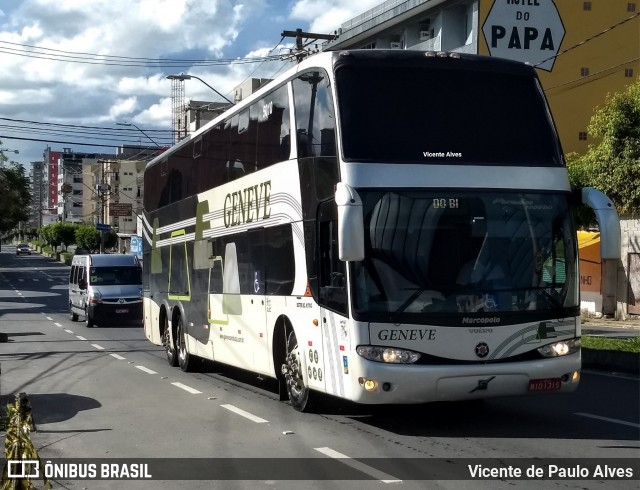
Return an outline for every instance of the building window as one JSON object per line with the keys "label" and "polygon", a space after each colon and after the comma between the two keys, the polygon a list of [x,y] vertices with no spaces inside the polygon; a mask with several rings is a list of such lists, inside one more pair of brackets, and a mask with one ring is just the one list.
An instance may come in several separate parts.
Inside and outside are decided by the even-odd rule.
{"label": "building window", "polygon": [[629,78],[633,77],[633,68],[625,68],[625,77]]}
{"label": "building window", "polygon": [[589,75],[589,68],[587,67],[582,67],[581,70],[581,76],[583,76],[584,77]]}
{"label": "building window", "polygon": [[635,12],[636,10],[636,4],[634,3],[628,3],[627,6],[627,11],[630,12]]}
{"label": "building window", "polygon": [[584,141],[588,140],[587,139],[587,132],[579,132],[579,140]]}
{"label": "building window", "polygon": [[588,11],[592,10],[591,9],[591,2],[584,2],[583,5],[583,10]]}

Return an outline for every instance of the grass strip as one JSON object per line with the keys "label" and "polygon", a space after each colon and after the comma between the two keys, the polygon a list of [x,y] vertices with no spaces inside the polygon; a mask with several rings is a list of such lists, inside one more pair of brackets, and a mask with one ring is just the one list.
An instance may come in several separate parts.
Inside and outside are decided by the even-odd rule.
{"label": "grass strip", "polygon": [[618,351],[636,353],[640,354],[640,337],[633,337],[624,339],[595,336],[583,336],[581,344],[583,348],[598,350]]}

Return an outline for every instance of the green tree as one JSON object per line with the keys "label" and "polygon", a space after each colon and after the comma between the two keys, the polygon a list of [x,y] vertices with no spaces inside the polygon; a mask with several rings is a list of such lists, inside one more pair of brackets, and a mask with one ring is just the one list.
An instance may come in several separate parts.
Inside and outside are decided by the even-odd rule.
{"label": "green tree", "polygon": [[59,229],[60,239],[66,250],[68,246],[76,243],[75,233],[78,226],[72,223],[64,222],[66,223],[59,223]]}
{"label": "green tree", "polygon": [[[589,134],[597,139],[598,143],[589,146],[587,153],[583,155],[571,154],[566,156],[571,185],[577,188],[588,186],[597,188],[606,194],[612,200],[620,215],[630,215],[638,212],[640,205],[640,135],[640,77],[624,91],[608,96],[603,106],[596,109],[588,128]],[[581,212],[579,219],[585,219]]]}
{"label": "green tree", "polygon": [[29,208],[31,199],[29,187],[29,180],[23,166],[16,163],[6,164],[7,159],[0,151],[0,234],[3,234],[13,229],[22,221],[26,221],[29,216]]}
{"label": "green tree", "polygon": [[80,225],[76,227],[75,234],[75,241],[78,247],[93,252],[99,250],[101,237],[99,231],[92,225]]}

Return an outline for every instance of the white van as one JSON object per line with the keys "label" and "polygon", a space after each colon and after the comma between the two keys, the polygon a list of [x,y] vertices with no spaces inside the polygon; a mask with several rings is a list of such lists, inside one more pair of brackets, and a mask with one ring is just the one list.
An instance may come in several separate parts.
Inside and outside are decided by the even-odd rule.
{"label": "white van", "polygon": [[90,255],[77,255],[73,257],[69,279],[69,308],[72,321],[77,321],[79,316],[83,316],[87,327],[98,325],[114,324],[119,325],[130,324],[141,325],[143,317],[142,304],[142,270],[140,262],[136,256],[128,254],[92,254]]}

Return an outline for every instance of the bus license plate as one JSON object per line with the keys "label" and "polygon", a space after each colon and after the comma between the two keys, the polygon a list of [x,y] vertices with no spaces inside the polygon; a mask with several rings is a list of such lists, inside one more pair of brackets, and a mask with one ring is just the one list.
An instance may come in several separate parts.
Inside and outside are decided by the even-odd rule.
{"label": "bus license plate", "polygon": [[127,309],[116,309],[115,312],[117,314],[128,313],[129,310]]}
{"label": "bus license plate", "polygon": [[533,379],[529,381],[529,386],[528,388],[530,392],[534,392],[555,391],[561,388],[561,378],[547,378],[545,379]]}

